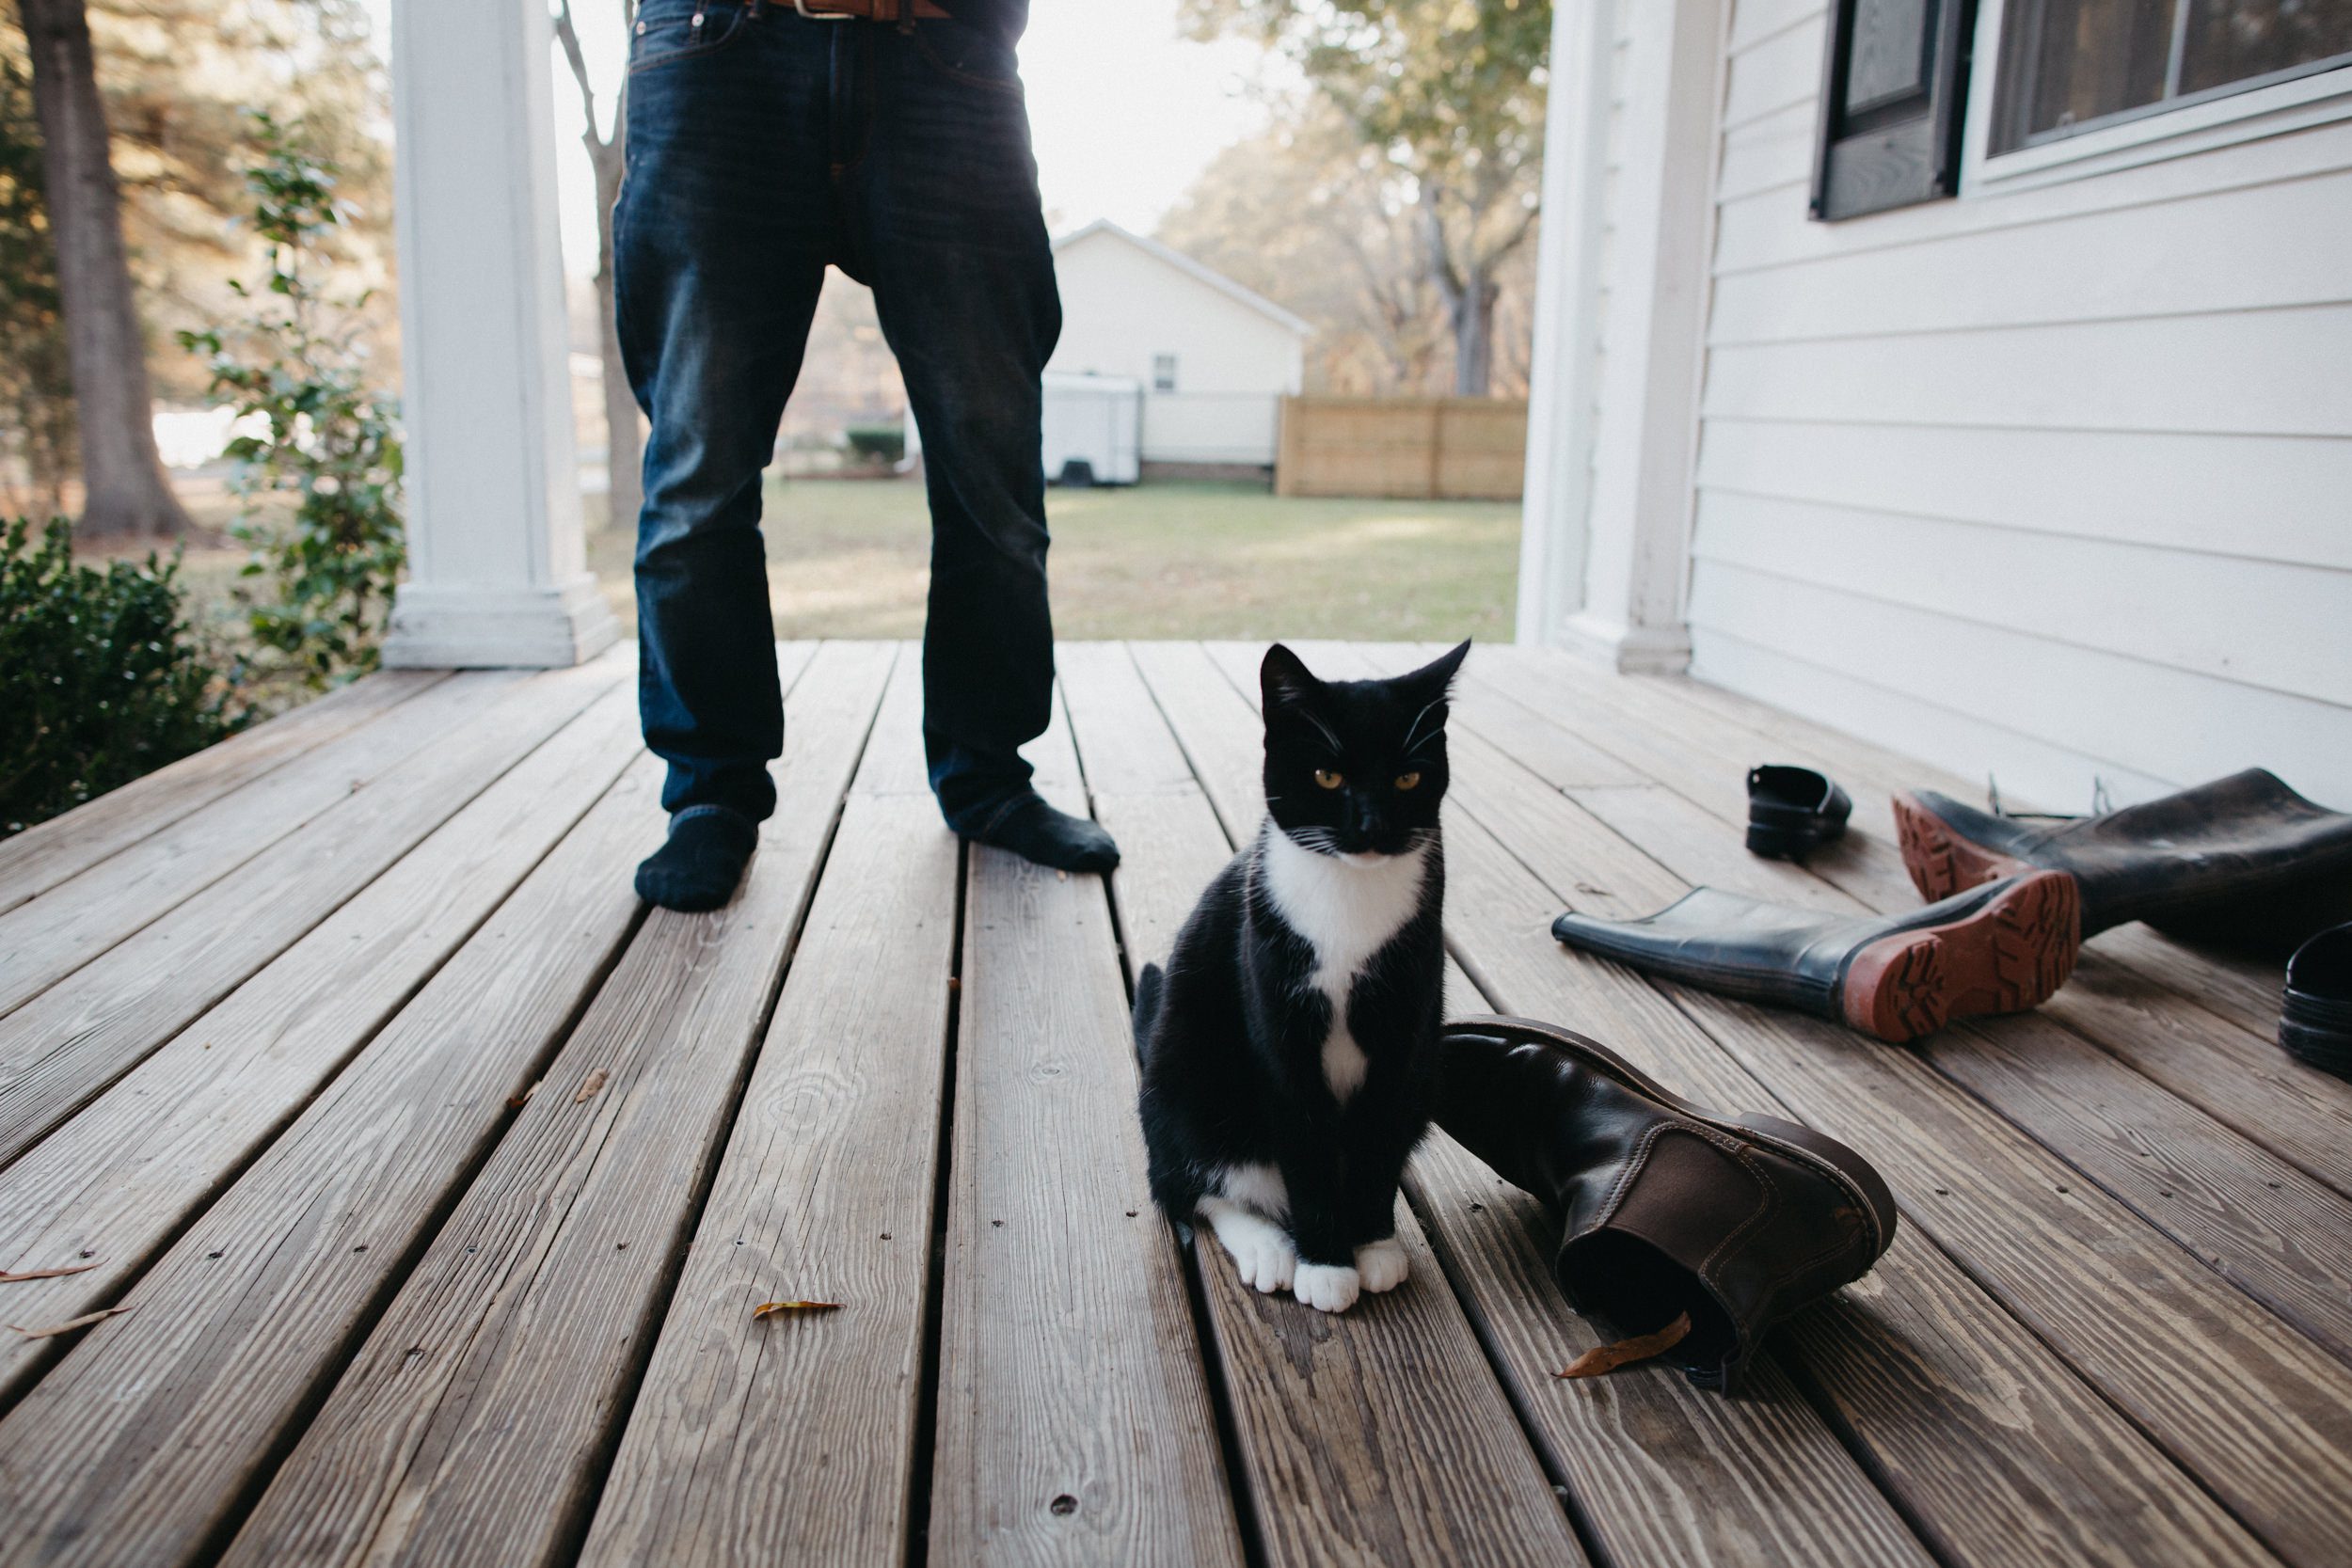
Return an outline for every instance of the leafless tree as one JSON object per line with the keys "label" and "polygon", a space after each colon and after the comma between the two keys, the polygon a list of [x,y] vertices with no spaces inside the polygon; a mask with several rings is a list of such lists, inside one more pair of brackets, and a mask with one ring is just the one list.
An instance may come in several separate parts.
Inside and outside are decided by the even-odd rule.
{"label": "leafless tree", "polygon": [[[607,430],[610,523],[633,528],[642,503],[642,445],[638,410],[623,364],[616,326],[612,219],[623,176],[628,106],[626,79],[617,93],[610,132],[600,130],[593,88],[568,0],[559,0],[554,27],[580,93],[583,109],[581,139],[593,166],[596,195],[598,245],[596,278],[602,391]],[[622,0],[623,24],[633,24],[637,0]]]}

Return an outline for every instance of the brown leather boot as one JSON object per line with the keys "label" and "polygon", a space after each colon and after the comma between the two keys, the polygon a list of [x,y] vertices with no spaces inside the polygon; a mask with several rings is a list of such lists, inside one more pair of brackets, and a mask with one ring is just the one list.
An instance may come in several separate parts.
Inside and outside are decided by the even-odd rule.
{"label": "brown leather boot", "polygon": [[1437,1123],[1503,1178],[1547,1202],[1564,1222],[1553,1275],[1574,1307],[1629,1335],[1655,1332],[1687,1311],[1692,1330],[1672,1352],[1696,1386],[1729,1389],[1771,1324],[1864,1275],[1894,1241],[1898,1209],[1884,1180],[1853,1150],[1809,1129],[1758,1114],[1723,1118],[1678,1098],[1589,1037],[1523,1018],[1472,1016],[1444,1025],[1439,1061]]}

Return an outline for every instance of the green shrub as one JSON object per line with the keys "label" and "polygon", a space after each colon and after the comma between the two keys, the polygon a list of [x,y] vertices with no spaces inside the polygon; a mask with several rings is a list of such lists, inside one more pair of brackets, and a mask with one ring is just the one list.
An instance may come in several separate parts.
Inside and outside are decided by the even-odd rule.
{"label": "green shrub", "polygon": [[189,635],[176,577],[179,561],[111,562],[102,570],[73,562],[68,524],[54,520],[36,541],[29,524],[19,518],[0,532],[0,837],[10,835],[212,743],[244,726],[247,718]]}
{"label": "green shrub", "polygon": [[[251,306],[246,318],[207,331],[180,333],[183,346],[206,357],[214,404],[234,409],[244,429],[228,446],[247,514],[232,531],[252,548],[243,576],[268,578],[277,598],[250,609],[252,637],[316,689],[375,668],[394,587],[405,562],[402,512],[404,460],[395,403],[373,390],[363,336],[365,299],[335,300],[317,280],[331,267],[333,233],[342,222],[334,166],[307,152],[298,134],[260,112],[250,114],[261,154],[246,180],[255,201],[252,230],[266,245],[268,275],[254,287],[232,279],[230,288]],[[259,501],[292,502],[292,521],[278,527],[258,520]]]}

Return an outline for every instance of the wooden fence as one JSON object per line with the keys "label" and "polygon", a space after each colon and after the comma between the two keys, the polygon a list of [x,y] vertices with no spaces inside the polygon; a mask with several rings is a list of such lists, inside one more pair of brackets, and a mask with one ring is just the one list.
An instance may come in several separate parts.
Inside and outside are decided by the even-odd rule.
{"label": "wooden fence", "polygon": [[1470,398],[1295,396],[1282,399],[1276,482],[1278,495],[1299,496],[1517,499],[1522,493],[1528,406],[1523,401]]}

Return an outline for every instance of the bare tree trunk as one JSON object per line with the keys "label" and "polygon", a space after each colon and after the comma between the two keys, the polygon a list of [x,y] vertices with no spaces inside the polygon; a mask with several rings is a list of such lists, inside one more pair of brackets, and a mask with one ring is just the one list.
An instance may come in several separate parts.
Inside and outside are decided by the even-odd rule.
{"label": "bare tree trunk", "polygon": [[[624,172],[628,103],[625,85],[616,102],[613,127],[608,135],[599,133],[593,92],[568,0],[561,0],[554,26],[582,98],[584,122],[580,137],[594,169],[598,211],[598,253],[596,278],[599,322],[599,361],[607,434],[608,526],[635,529],[642,503],[643,448],[637,405],[628,382],[617,335],[612,219]],[[635,0],[624,0],[623,23],[634,20]]]}
{"label": "bare tree trunk", "polygon": [[628,377],[617,333],[612,232],[612,214],[621,181],[623,135],[627,104],[623,99],[612,139],[596,162],[598,216],[599,254],[596,279],[599,318],[599,346],[603,400],[608,435],[609,525],[634,531],[642,505],[642,473],[643,454],[639,409]]}
{"label": "bare tree trunk", "polygon": [[1486,272],[1473,272],[1447,299],[1454,343],[1454,392],[1456,396],[1482,397],[1489,395],[1493,372],[1496,308],[1501,294],[1500,283]]}
{"label": "bare tree trunk", "polygon": [[85,535],[180,533],[189,522],[166,479],[153,433],[151,393],[121,230],[119,188],[110,163],[108,134],[98,91],[84,0],[20,0],[32,65],[35,102],[42,135],[46,193],[71,357],[86,495],[80,529]]}

